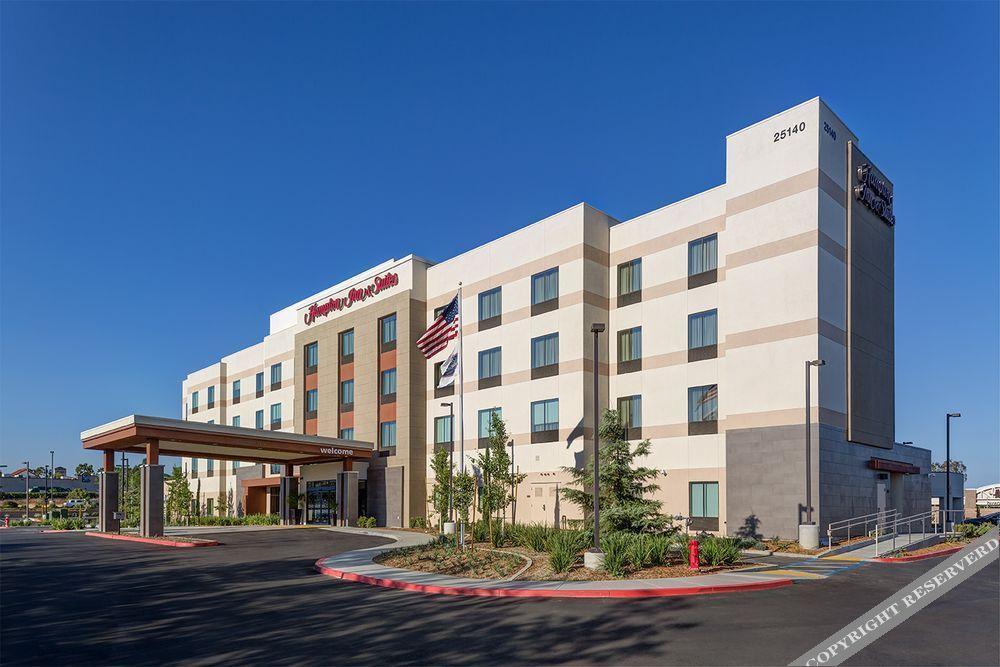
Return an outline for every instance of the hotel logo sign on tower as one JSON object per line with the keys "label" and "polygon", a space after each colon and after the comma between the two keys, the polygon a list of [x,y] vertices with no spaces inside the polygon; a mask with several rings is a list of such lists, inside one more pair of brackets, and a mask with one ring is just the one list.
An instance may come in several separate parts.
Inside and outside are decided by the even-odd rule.
{"label": "hotel logo sign on tower", "polygon": [[310,305],[304,315],[304,322],[307,326],[312,324],[320,317],[326,317],[332,312],[341,311],[351,307],[356,303],[366,300],[386,290],[399,285],[399,275],[394,272],[389,272],[381,276],[376,276],[371,283],[363,287],[355,287],[350,289],[343,296],[333,297],[322,303],[318,302]]}
{"label": "hotel logo sign on tower", "polygon": [[865,163],[857,167],[856,173],[857,183],[854,187],[855,198],[883,220],[890,225],[895,225],[895,220],[893,209],[893,192],[891,184],[879,175],[871,164]]}

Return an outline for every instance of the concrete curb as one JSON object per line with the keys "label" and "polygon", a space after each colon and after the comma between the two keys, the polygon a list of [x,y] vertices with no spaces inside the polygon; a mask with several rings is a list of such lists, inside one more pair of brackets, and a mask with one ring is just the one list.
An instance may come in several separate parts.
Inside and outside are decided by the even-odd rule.
{"label": "concrete curb", "polygon": [[924,554],[908,556],[869,559],[868,562],[889,563],[887,564],[913,562],[949,555],[961,551],[963,547],[954,547]]}
{"label": "concrete curb", "polygon": [[87,531],[84,535],[98,538],[153,544],[161,546],[180,548],[191,548],[217,546],[221,545],[218,541],[210,540],[201,540],[198,542],[190,542],[175,540],[141,537],[132,535],[104,533],[93,531]]}

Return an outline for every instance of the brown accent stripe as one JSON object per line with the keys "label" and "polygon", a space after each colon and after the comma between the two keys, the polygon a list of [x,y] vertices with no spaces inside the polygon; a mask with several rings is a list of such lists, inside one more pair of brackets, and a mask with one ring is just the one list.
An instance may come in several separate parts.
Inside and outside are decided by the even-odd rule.
{"label": "brown accent stripe", "polygon": [[[625,261],[654,254],[680,245],[684,245],[693,240],[715,233],[724,231],[726,225],[725,216],[718,216],[632,245],[611,252],[611,263],[613,267]],[[626,221],[625,225],[633,221]]]}
{"label": "brown accent stripe", "polygon": [[765,186],[727,200],[726,205],[726,216],[732,216],[750,210],[811,189],[819,187],[820,170],[816,168]]}

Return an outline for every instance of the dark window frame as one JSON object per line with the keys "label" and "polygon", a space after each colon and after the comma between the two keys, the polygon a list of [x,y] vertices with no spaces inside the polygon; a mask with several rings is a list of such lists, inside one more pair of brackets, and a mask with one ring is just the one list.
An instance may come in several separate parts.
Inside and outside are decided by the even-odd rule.
{"label": "dark window frame", "polygon": [[[617,331],[616,346],[616,374],[625,374],[640,371],[642,368],[642,326],[637,326]],[[622,360],[622,340],[626,335],[638,331],[639,343],[639,354],[637,358]]]}
{"label": "dark window frame", "polygon": [[[355,332],[353,328],[343,331],[338,334],[338,357],[341,364],[352,363],[354,360],[355,338]],[[351,351],[348,355],[344,353],[344,340],[349,335],[351,339]]]}
{"label": "dark window frame", "polygon": [[[502,287],[499,286],[482,292],[477,295],[478,322],[477,331],[483,331],[502,325]],[[483,297],[495,293],[500,294],[500,312],[495,315],[483,318]]]}
{"label": "dark window frame", "polygon": [[[620,308],[625,306],[634,304],[642,301],[642,282],[641,277],[642,257],[620,263],[617,267],[617,271],[616,276],[617,284],[616,307]],[[634,265],[639,265],[640,283],[638,289],[633,289],[627,292],[623,292],[621,287],[622,283],[621,279],[622,269]]]}
{"label": "dark window frame", "polygon": [[693,508],[691,503],[693,488],[696,484],[703,486],[702,492],[703,496],[702,501],[703,507],[707,504],[706,501],[705,491],[708,485],[715,485],[716,489],[716,501],[719,505],[720,483],[716,480],[695,480],[689,482],[689,491],[688,495],[689,507],[688,511],[690,528],[697,531],[718,531],[720,523],[718,515],[697,517],[692,516]]}
{"label": "dark window frame", "polygon": [[639,426],[633,426],[622,420],[622,425],[625,432],[626,440],[636,440],[642,438],[642,411],[642,394],[634,394],[632,395],[619,397],[617,400],[617,407],[619,415],[623,415],[624,411],[622,407],[625,402],[629,402],[629,417],[632,418],[632,409],[631,407],[633,399],[638,399],[639,405]]}
{"label": "dark window frame", "polygon": [[443,388],[439,388],[438,385],[440,381],[441,369],[444,361],[434,363],[433,370],[434,394],[435,398],[440,398],[454,395],[455,391],[455,382]]}
{"label": "dark window frame", "polygon": [[[532,275],[529,283],[531,308],[531,315],[534,316],[559,309],[559,267],[557,266],[539,272]],[[534,286],[536,279],[550,273],[555,273],[556,277],[556,296],[543,301],[536,302]]]}
{"label": "dark window frame", "polygon": [[[380,352],[387,352],[397,349],[398,333],[399,320],[396,312],[384,315],[378,319],[378,343]],[[384,341],[384,324],[390,319],[395,320],[395,338],[390,341]]]}
{"label": "dark window frame", "polygon": [[[305,375],[311,375],[316,373],[318,369],[318,341],[314,341],[304,345],[304,359]],[[310,353],[311,351],[315,351],[316,363],[310,365],[309,361]]]}

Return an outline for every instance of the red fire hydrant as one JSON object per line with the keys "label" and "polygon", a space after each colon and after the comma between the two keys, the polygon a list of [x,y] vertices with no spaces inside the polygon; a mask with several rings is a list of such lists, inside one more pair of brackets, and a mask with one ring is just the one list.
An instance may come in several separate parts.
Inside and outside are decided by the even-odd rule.
{"label": "red fire hydrant", "polygon": [[689,542],[689,568],[696,571],[699,570],[699,544],[697,540],[691,539]]}

